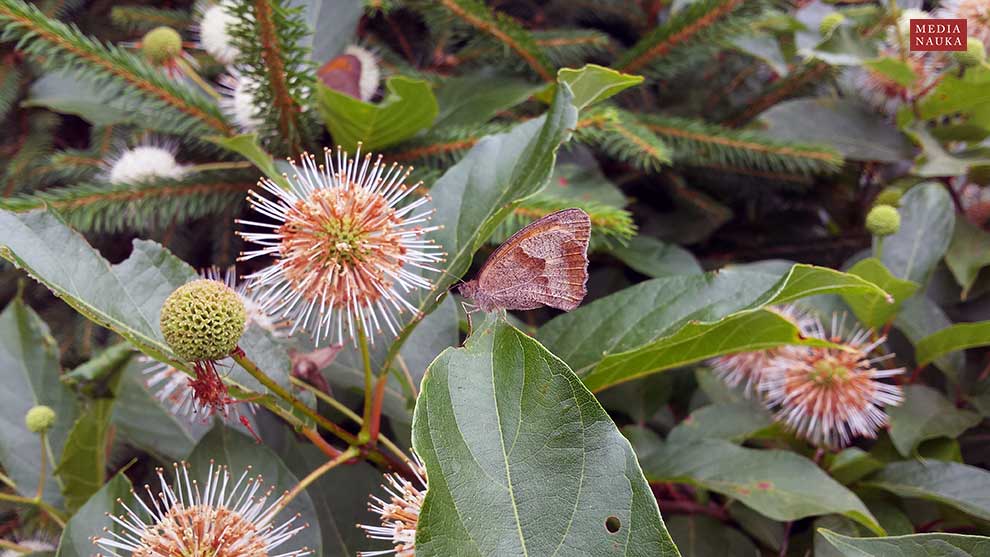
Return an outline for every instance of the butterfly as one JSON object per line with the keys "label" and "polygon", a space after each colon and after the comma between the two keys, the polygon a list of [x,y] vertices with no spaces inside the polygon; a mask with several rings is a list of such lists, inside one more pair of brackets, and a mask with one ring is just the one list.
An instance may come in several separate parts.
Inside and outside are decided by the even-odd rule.
{"label": "butterfly", "polygon": [[590,218],[582,209],[571,208],[546,215],[515,233],[492,253],[479,272],[477,277],[458,286],[459,294],[472,301],[487,314],[495,309],[526,310],[547,306],[567,311],[575,309],[586,295],[587,270],[588,265],[587,252],[591,229]]}
{"label": "butterfly", "polygon": [[332,89],[356,98],[360,99],[360,92],[361,62],[356,56],[349,54],[343,54],[329,61],[317,71],[317,75],[323,84]]}

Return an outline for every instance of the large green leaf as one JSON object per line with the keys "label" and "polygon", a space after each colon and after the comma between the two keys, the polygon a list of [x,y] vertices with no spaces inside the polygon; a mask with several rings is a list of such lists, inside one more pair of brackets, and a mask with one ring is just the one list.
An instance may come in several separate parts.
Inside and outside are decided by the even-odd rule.
{"label": "large green leaf", "polygon": [[76,232],[67,226],[56,214],[44,211],[17,213],[0,211],[0,255],[26,271],[69,305],[91,320],[116,332],[157,359],[169,359],[170,352],[162,336],[159,326],[160,308],[166,297],[176,288],[196,277],[194,270],[154,242],[135,240],[131,257],[116,265],[111,265]]}
{"label": "large green leaf", "polygon": [[990,264],[990,234],[966,219],[956,219],[953,236],[945,256],[945,262],[962,289],[961,297],[965,300],[981,269]]}
{"label": "large green leaf", "polygon": [[341,53],[353,41],[359,21],[364,13],[364,3],[359,0],[295,0],[292,5],[301,7],[303,11],[301,19],[311,26],[310,32],[299,38],[297,42],[307,53],[310,58],[318,67]]}
{"label": "large green leaf", "polygon": [[739,402],[707,405],[694,411],[669,432],[667,441],[680,443],[706,439],[720,439],[736,442],[741,442],[771,427],[774,423],[771,415],[763,405],[749,400]]}
{"label": "large green leaf", "polygon": [[640,235],[631,239],[627,244],[613,247],[609,251],[632,269],[652,278],[656,278],[682,274],[702,274],[702,269],[694,256],[688,251],[675,244],[663,242],[653,237]]}
{"label": "large green leaf", "polygon": [[912,158],[914,149],[910,141],[889,122],[875,111],[863,105],[847,100],[824,98],[804,98],[778,103],[760,115],[759,119],[767,124],[766,133],[777,138],[805,143],[817,143],[831,145],[849,160],[857,160],[893,162]]}
{"label": "large green leaf", "polygon": [[75,423],[65,444],[61,461],[55,472],[62,480],[66,508],[71,512],[75,512],[95,493],[101,488],[105,481],[106,471],[107,436],[114,399],[102,398],[93,400]]}
{"label": "large green leaf", "polygon": [[124,474],[119,473],[92,496],[68,522],[62,534],[56,554],[57,557],[91,557],[98,549],[91,540],[94,536],[111,535],[103,532],[104,528],[120,533],[124,529],[107,518],[108,513],[117,515],[124,511],[116,502],[120,500],[129,501],[131,496],[131,483]]}
{"label": "large green leaf", "polygon": [[890,424],[889,435],[895,447],[903,456],[910,456],[919,443],[926,440],[941,437],[955,438],[982,420],[978,413],[959,409],[936,390],[923,385],[907,385],[904,390],[905,399],[901,404],[889,408]]}
{"label": "large green leaf", "polygon": [[926,284],[935,266],[945,254],[952,237],[955,218],[955,212],[951,198],[943,185],[936,183],[926,183],[914,187],[902,197],[900,206],[901,224],[898,232],[883,239],[881,260],[894,276],[920,284]]}
{"label": "large green leaf", "polygon": [[945,504],[984,520],[990,520],[990,473],[982,469],[960,463],[931,460],[919,460],[892,463],[866,481],[864,485],[883,489],[899,496],[926,499]]}
{"label": "large green leaf", "polygon": [[56,422],[48,434],[45,450],[46,469],[49,473],[44,492],[45,501],[57,504],[61,499],[61,485],[58,478],[50,473],[62,458],[63,448],[76,417],[77,407],[74,395],[61,383],[58,349],[55,341],[44,322],[18,296],[0,314],[0,377],[3,387],[0,394],[0,460],[7,475],[16,483],[18,492],[23,496],[34,497],[39,481],[39,468],[42,456],[42,446],[38,435],[27,430],[24,416],[34,405],[47,405],[56,411]]}
{"label": "large green leaf", "polygon": [[842,297],[850,307],[857,318],[863,325],[873,328],[878,328],[882,327],[897,314],[902,303],[913,295],[920,286],[916,283],[896,278],[890,272],[878,259],[868,258],[858,262],[850,268],[848,272],[875,284],[890,294],[895,303],[890,303],[886,300],[875,296],[864,295],[859,292],[851,292],[843,293]]}
{"label": "large green leaf", "polygon": [[[200,485],[205,485],[212,465],[226,466],[235,480],[245,470],[250,468],[251,475],[263,477],[265,488],[272,488],[276,494],[294,488],[298,481],[276,453],[248,437],[222,425],[218,424],[202,439],[188,459],[190,479],[199,479]],[[312,549],[315,555],[322,555],[322,542],[320,524],[312,499],[307,492],[302,492],[278,513],[274,521],[276,526],[298,513],[297,523],[310,525],[278,548],[278,552],[288,552],[306,547]]]}
{"label": "large green leaf", "polygon": [[424,379],[414,418],[414,446],[427,465],[429,488],[419,520],[416,541],[416,556],[587,555],[674,556],[678,554],[665,529],[656,504],[632,450],[602,408],[566,365],[529,337],[493,315],[468,340],[464,348],[446,350],[432,363]]}
{"label": "large green leaf", "polygon": [[544,87],[519,79],[497,74],[489,69],[476,74],[446,79],[436,88],[436,96],[439,107],[439,113],[434,124],[436,130],[446,126],[471,126],[486,123],[498,113],[520,103]]}
{"label": "large green leaf", "polygon": [[[433,277],[436,285],[428,292],[420,292],[421,296],[414,304],[417,308],[415,316],[425,315],[436,307],[438,300],[470,267],[474,254],[487,240],[505,218],[521,200],[542,190],[552,174],[557,152],[561,144],[568,140],[577,121],[577,111],[570,88],[566,86],[558,87],[553,103],[545,115],[518,125],[508,132],[484,137],[455,165],[447,170],[431,189],[432,207],[437,210],[431,223],[444,227],[431,235],[447,254],[447,265],[442,275]],[[410,333],[418,317],[414,317],[400,333],[403,338]],[[398,349],[392,348],[391,355]]]}
{"label": "large green leaf", "polygon": [[816,339],[804,339],[791,321],[765,308],[815,294],[857,291],[883,298],[887,295],[877,286],[858,277],[830,269],[805,265],[794,265],[784,277],[766,273],[732,269],[701,275],[674,276],[647,281],[598,300],[567,314],[556,317],[540,329],[537,336],[549,349],[569,363],[593,392],[646,374],[676,367],[726,353],[767,348],[784,344],[815,343]]}
{"label": "large green leaf", "polygon": [[335,142],[352,153],[357,147],[358,142],[362,142],[365,149],[371,151],[388,147],[408,138],[432,124],[438,113],[437,101],[428,82],[394,75],[386,82],[387,94],[379,104],[368,103],[329,88],[320,83],[316,84],[316,103],[322,117]]}
{"label": "large green leaf", "polygon": [[[919,294],[904,302],[901,310],[894,322],[895,326],[912,342],[916,345],[922,340],[952,326],[952,323],[938,305],[924,294]],[[953,381],[957,382],[963,371],[965,364],[962,352],[950,352],[934,358],[935,365],[940,369]]]}
{"label": "large green leaf", "polygon": [[714,519],[703,515],[677,515],[667,519],[666,523],[670,533],[683,557],[760,557],[760,552],[750,539],[737,530]]}
{"label": "large green leaf", "polygon": [[979,536],[941,533],[919,534],[892,537],[868,538],[847,537],[822,528],[819,533],[845,557],[981,557],[990,554],[990,538]]}
{"label": "large green leaf", "polygon": [[973,323],[958,323],[940,330],[915,342],[916,358],[919,365],[925,365],[947,354],[957,351],[975,347],[990,345],[990,321],[982,321]]}
{"label": "large green leaf", "polygon": [[736,499],[774,520],[789,521],[808,517],[835,513],[849,517],[882,536],[883,531],[869,510],[852,492],[832,479],[810,460],[791,452],[778,450],[757,450],[740,447],[730,442],[710,439],[686,443],[664,443],[650,430],[631,427],[624,430],[633,443],[649,482],[668,482],[689,483]]}
{"label": "large green leaf", "polygon": [[574,96],[574,104],[579,110],[608,98],[628,88],[644,82],[643,76],[622,73],[612,69],[593,64],[589,64],[580,69],[563,68],[558,73],[558,81],[569,86]]}
{"label": "large green leaf", "polygon": [[224,148],[239,154],[252,163],[267,177],[284,188],[289,188],[288,180],[281,173],[271,155],[266,152],[258,143],[258,137],[256,133],[238,135],[230,137],[224,136],[210,136],[206,139]]}

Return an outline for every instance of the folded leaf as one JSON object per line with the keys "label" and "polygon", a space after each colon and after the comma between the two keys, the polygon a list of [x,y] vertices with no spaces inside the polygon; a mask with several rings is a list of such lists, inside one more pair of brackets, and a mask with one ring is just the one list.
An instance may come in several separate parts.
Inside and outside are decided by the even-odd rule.
{"label": "folded leaf", "polygon": [[864,485],[889,491],[901,497],[925,499],[942,503],[958,509],[983,520],[990,520],[990,473],[982,469],[960,463],[931,460],[893,462],[866,481]]}
{"label": "folded leaf", "polygon": [[979,536],[940,533],[918,534],[892,537],[870,538],[847,537],[825,529],[817,531],[845,557],[979,557],[990,554],[990,538]]}

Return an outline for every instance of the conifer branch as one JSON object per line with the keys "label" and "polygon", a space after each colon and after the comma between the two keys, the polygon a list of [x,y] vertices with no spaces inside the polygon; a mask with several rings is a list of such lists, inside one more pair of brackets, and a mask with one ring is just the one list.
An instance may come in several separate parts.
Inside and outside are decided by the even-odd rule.
{"label": "conifer branch", "polygon": [[806,64],[800,69],[791,73],[777,82],[760,96],[746,103],[744,108],[726,121],[726,126],[737,127],[748,122],[765,110],[785,99],[795,95],[806,86],[820,79],[831,71],[831,66],[821,61],[815,60]]}
{"label": "conifer branch", "polygon": [[[458,21],[496,40],[513,51],[542,79],[549,82],[554,79],[555,69],[531,35],[510,17],[492,10],[477,0],[438,0],[437,4]],[[429,12],[434,8],[425,8]]]}
{"label": "conifer branch", "polygon": [[578,121],[574,136],[581,142],[597,146],[613,158],[629,163],[647,172],[653,172],[671,161],[670,150],[660,138],[648,128],[638,121],[636,115],[624,110],[609,106],[590,110],[585,117]]}
{"label": "conifer branch", "polygon": [[144,32],[159,26],[166,26],[178,29],[183,29],[190,25],[192,21],[188,13],[182,10],[158,8],[143,6],[114,6],[111,10],[111,21],[119,28],[132,32]]}
{"label": "conifer branch", "polygon": [[5,24],[0,40],[16,42],[16,48],[39,59],[45,67],[56,69],[72,69],[81,77],[93,81],[116,84],[123,92],[137,95],[161,108],[177,111],[192,126],[208,132],[230,134],[231,130],[214,104],[191,90],[174,82],[133,54],[111,45],[106,45],[84,35],[78,29],[47,17],[36,7],[21,0],[0,0],[0,23]]}
{"label": "conifer branch", "polygon": [[841,154],[826,146],[811,146],[777,141],[752,131],[742,131],[700,121],[652,114],[640,114],[640,118],[650,130],[656,133],[674,148],[674,161],[679,164],[707,165],[712,164],[747,167],[753,169],[780,172],[796,172],[809,175],[835,172],[841,167],[843,160]]}
{"label": "conifer branch", "polygon": [[743,0],[702,0],[687,6],[672,16],[669,20],[646,35],[621,58],[616,65],[617,69],[629,73],[640,72],[645,67],[666,56],[676,49],[693,41],[702,41],[709,38],[724,39],[726,29],[719,25],[743,5]]}
{"label": "conifer branch", "polygon": [[616,243],[625,244],[636,232],[636,227],[629,212],[621,208],[594,201],[554,195],[546,191],[523,201],[503,220],[489,239],[489,243],[498,245],[514,233],[525,226],[551,213],[568,208],[581,208],[590,216],[592,227],[592,248],[612,245]]}

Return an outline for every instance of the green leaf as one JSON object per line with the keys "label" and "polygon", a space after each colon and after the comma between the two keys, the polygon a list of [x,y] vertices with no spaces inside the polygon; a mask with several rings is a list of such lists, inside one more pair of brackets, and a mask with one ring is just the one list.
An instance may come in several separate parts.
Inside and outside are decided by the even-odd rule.
{"label": "green leaf", "polygon": [[285,177],[278,169],[272,156],[262,149],[258,143],[258,137],[256,133],[250,133],[231,137],[217,136],[211,136],[203,138],[222,147],[239,154],[251,162],[267,177],[280,186],[287,189],[289,185]]}
{"label": "green leaf", "polygon": [[[916,345],[923,339],[949,327],[953,324],[938,305],[925,295],[919,294],[907,300],[895,320],[895,325],[910,341]],[[964,369],[965,365],[963,354],[959,352],[949,352],[933,359],[934,363],[954,382],[958,382]]]}
{"label": "green leaf", "polygon": [[979,67],[969,69],[961,77],[950,72],[942,76],[937,86],[916,105],[921,120],[934,120],[944,116],[956,116],[962,113],[967,121],[984,128],[990,128],[990,68]]}
{"label": "green leaf", "polygon": [[463,349],[447,349],[432,363],[424,379],[414,418],[414,446],[426,465],[430,483],[417,528],[416,553],[419,557],[458,555],[597,555],[678,556],[677,551],[666,532],[656,504],[631,448],[600,406],[566,365],[529,337],[493,315],[468,340]]}
{"label": "green leaf", "polygon": [[89,360],[62,376],[62,381],[71,386],[89,389],[106,388],[107,384],[114,381],[117,374],[131,359],[135,352],[134,348],[127,342],[121,342],[107,348]]}
{"label": "green leaf", "polygon": [[359,141],[367,151],[378,150],[398,143],[432,124],[438,113],[437,101],[428,82],[394,75],[386,81],[387,94],[379,104],[372,104],[331,89],[319,83],[316,86],[316,103],[322,117],[335,142],[348,151],[354,152]]}
{"label": "green leaf", "polygon": [[76,232],[69,228],[56,214],[44,211],[17,213],[0,211],[0,255],[26,271],[69,305],[89,319],[112,330],[157,359],[168,360],[171,353],[159,330],[159,312],[164,299],[176,288],[196,277],[194,270],[153,241],[134,240],[131,257],[116,265],[111,265]]}
{"label": "green leaf", "polygon": [[849,160],[892,162],[913,158],[914,148],[908,138],[874,110],[851,101],[823,98],[785,100],[762,113],[759,118],[767,124],[766,133],[776,138],[805,143],[821,143],[831,145]]}
{"label": "green leaf", "polygon": [[902,60],[890,57],[881,57],[876,59],[865,61],[863,66],[890,79],[894,82],[904,87],[910,87],[915,83],[918,77],[913,68],[908,64]]}
{"label": "green leaf", "polygon": [[760,450],[743,448],[727,441],[709,439],[688,443],[663,443],[652,431],[640,428],[628,427],[623,430],[633,443],[647,478],[652,483],[673,482],[690,484],[734,498],[766,516],[779,521],[790,521],[808,517],[835,513],[847,516],[880,535],[884,532],[865,505],[849,490],[833,480],[811,461],[792,452],[779,450]]}
{"label": "green leaf", "polygon": [[990,321],[982,321],[973,323],[958,323],[940,330],[915,342],[917,364],[924,366],[944,355],[964,349],[990,345]]}
{"label": "green leaf", "polygon": [[694,411],[668,433],[667,441],[680,443],[710,439],[718,439],[740,443],[771,427],[774,422],[769,412],[760,404],[748,400],[739,403],[717,404],[705,406]]}
{"label": "green leaf", "polygon": [[760,557],[760,552],[750,539],[736,530],[710,517],[699,515],[677,515],[667,519],[666,523],[670,533],[679,550],[684,557],[711,557],[717,555],[721,557]]}
{"label": "green leaf", "polygon": [[922,124],[915,124],[911,129],[905,131],[922,147],[922,153],[918,155],[911,173],[921,177],[936,177],[953,176],[969,173],[971,168],[990,166],[990,160],[982,149],[949,153],[940,141],[934,137]]}
{"label": "green leaf", "polygon": [[972,223],[967,219],[956,219],[952,238],[944,259],[946,264],[958,283],[962,288],[961,300],[966,300],[969,292],[973,286],[981,269],[990,265],[990,234]]}
{"label": "green leaf", "polygon": [[116,515],[124,510],[115,502],[119,499],[128,500],[131,496],[131,483],[123,473],[118,473],[88,500],[68,522],[62,534],[55,557],[91,557],[97,548],[90,539],[94,536],[110,535],[102,532],[106,528],[121,534],[124,529],[107,518],[108,513]]}
{"label": "green leaf", "polygon": [[901,224],[897,233],[883,239],[881,260],[894,276],[925,285],[934,268],[944,255],[952,238],[955,219],[955,213],[952,201],[944,186],[938,183],[928,182],[911,188],[902,198],[899,210],[901,218]]}
{"label": "green leaf", "polygon": [[903,456],[910,456],[921,441],[941,437],[955,438],[982,420],[978,413],[959,409],[936,390],[923,385],[909,385],[904,388],[905,400],[900,405],[889,408],[890,426],[889,434],[894,445]]}
{"label": "green leaf", "polygon": [[[249,467],[252,476],[262,476],[264,488],[273,488],[273,493],[281,493],[298,485],[298,480],[286,466],[278,455],[270,449],[248,437],[222,425],[218,424],[202,439],[188,459],[190,479],[199,479],[200,485],[205,485],[212,464],[227,467],[234,479]],[[322,555],[322,544],[320,523],[311,497],[304,490],[274,517],[273,525],[278,525],[299,513],[298,524],[310,524],[278,548],[278,552],[289,552],[309,546],[314,555]]]}
{"label": "green leaf", "polygon": [[208,430],[212,420],[197,417],[187,418],[178,417],[166,408],[149,390],[143,370],[149,363],[135,359],[123,372],[115,394],[115,400],[112,419],[116,434],[122,437],[129,444],[157,456],[160,460],[168,462],[185,460],[202,437]]}
{"label": "green leaf", "polygon": [[890,294],[893,299],[893,303],[876,296],[864,295],[858,292],[843,293],[842,297],[852,310],[857,319],[864,325],[871,328],[879,328],[883,326],[897,314],[902,303],[907,299],[914,295],[919,287],[917,283],[896,278],[890,272],[878,259],[868,258],[858,262],[846,272],[860,277],[878,286]]}
{"label": "green leaf", "polygon": [[544,87],[523,80],[496,74],[490,71],[482,71],[477,74],[451,78],[443,81],[435,90],[439,112],[433,128],[437,129],[448,126],[472,126],[488,122],[497,114],[522,102]]}
{"label": "green leaf", "polygon": [[631,87],[641,84],[644,80],[643,76],[627,74],[608,68],[593,64],[589,64],[579,69],[565,68],[558,71],[558,82],[567,84],[571,89],[573,96],[573,104],[579,110],[613,96],[618,93]]}
{"label": "green leaf", "polygon": [[875,538],[865,538],[847,537],[825,529],[817,531],[845,557],[978,557],[990,554],[990,538],[970,535],[937,533]]}
{"label": "green leaf", "polygon": [[884,464],[868,453],[857,447],[850,447],[836,454],[829,463],[827,468],[830,476],[844,485],[848,485],[866,476],[883,468]]}
{"label": "green leaf", "polygon": [[[34,497],[39,483],[39,468],[42,456],[42,446],[38,435],[27,430],[24,416],[34,405],[47,405],[56,412],[56,422],[46,437],[46,470],[53,470],[62,457],[64,445],[77,415],[77,404],[74,396],[60,380],[59,354],[56,342],[45,323],[19,297],[11,301],[0,315],[0,377],[3,387],[0,392],[0,458],[4,471],[17,484],[17,490],[22,496]],[[61,485],[56,477],[49,475],[43,495],[47,502],[57,504],[61,499]]]}
{"label": "green leaf", "polygon": [[765,308],[815,294],[857,291],[881,297],[887,296],[880,288],[858,277],[830,269],[805,265],[794,265],[784,277],[758,272],[730,269],[703,275],[674,276],[646,281],[554,318],[539,330],[537,338],[575,369],[590,389],[596,391],[626,380],[727,353],[768,348],[785,344],[820,343],[817,339],[804,339],[791,321]]}
{"label": "green leaf", "polygon": [[300,0],[292,3],[303,8],[303,13],[300,19],[310,25],[311,32],[300,38],[297,44],[307,51],[308,56],[318,67],[341,53],[354,39],[357,26],[364,12],[364,3],[359,0]]}
{"label": "green leaf", "polygon": [[625,245],[618,245],[608,250],[616,257],[632,269],[651,278],[657,278],[681,274],[699,274],[703,271],[696,258],[688,251],[675,244],[663,242],[654,237],[640,235],[633,238]]}
{"label": "green leaf", "polygon": [[58,468],[53,472],[61,478],[66,507],[71,513],[77,510],[105,483],[107,442],[107,436],[114,399],[101,398],[93,401],[75,423],[68,436]]}
{"label": "green leaf", "polygon": [[867,480],[862,485],[882,489],[904,498],[919,498],[938,502],[955,508],[983,520],[990,520],[990,473],[982,469],[960,463],[931,460],[917,460],[890,463],[881,471]]}

